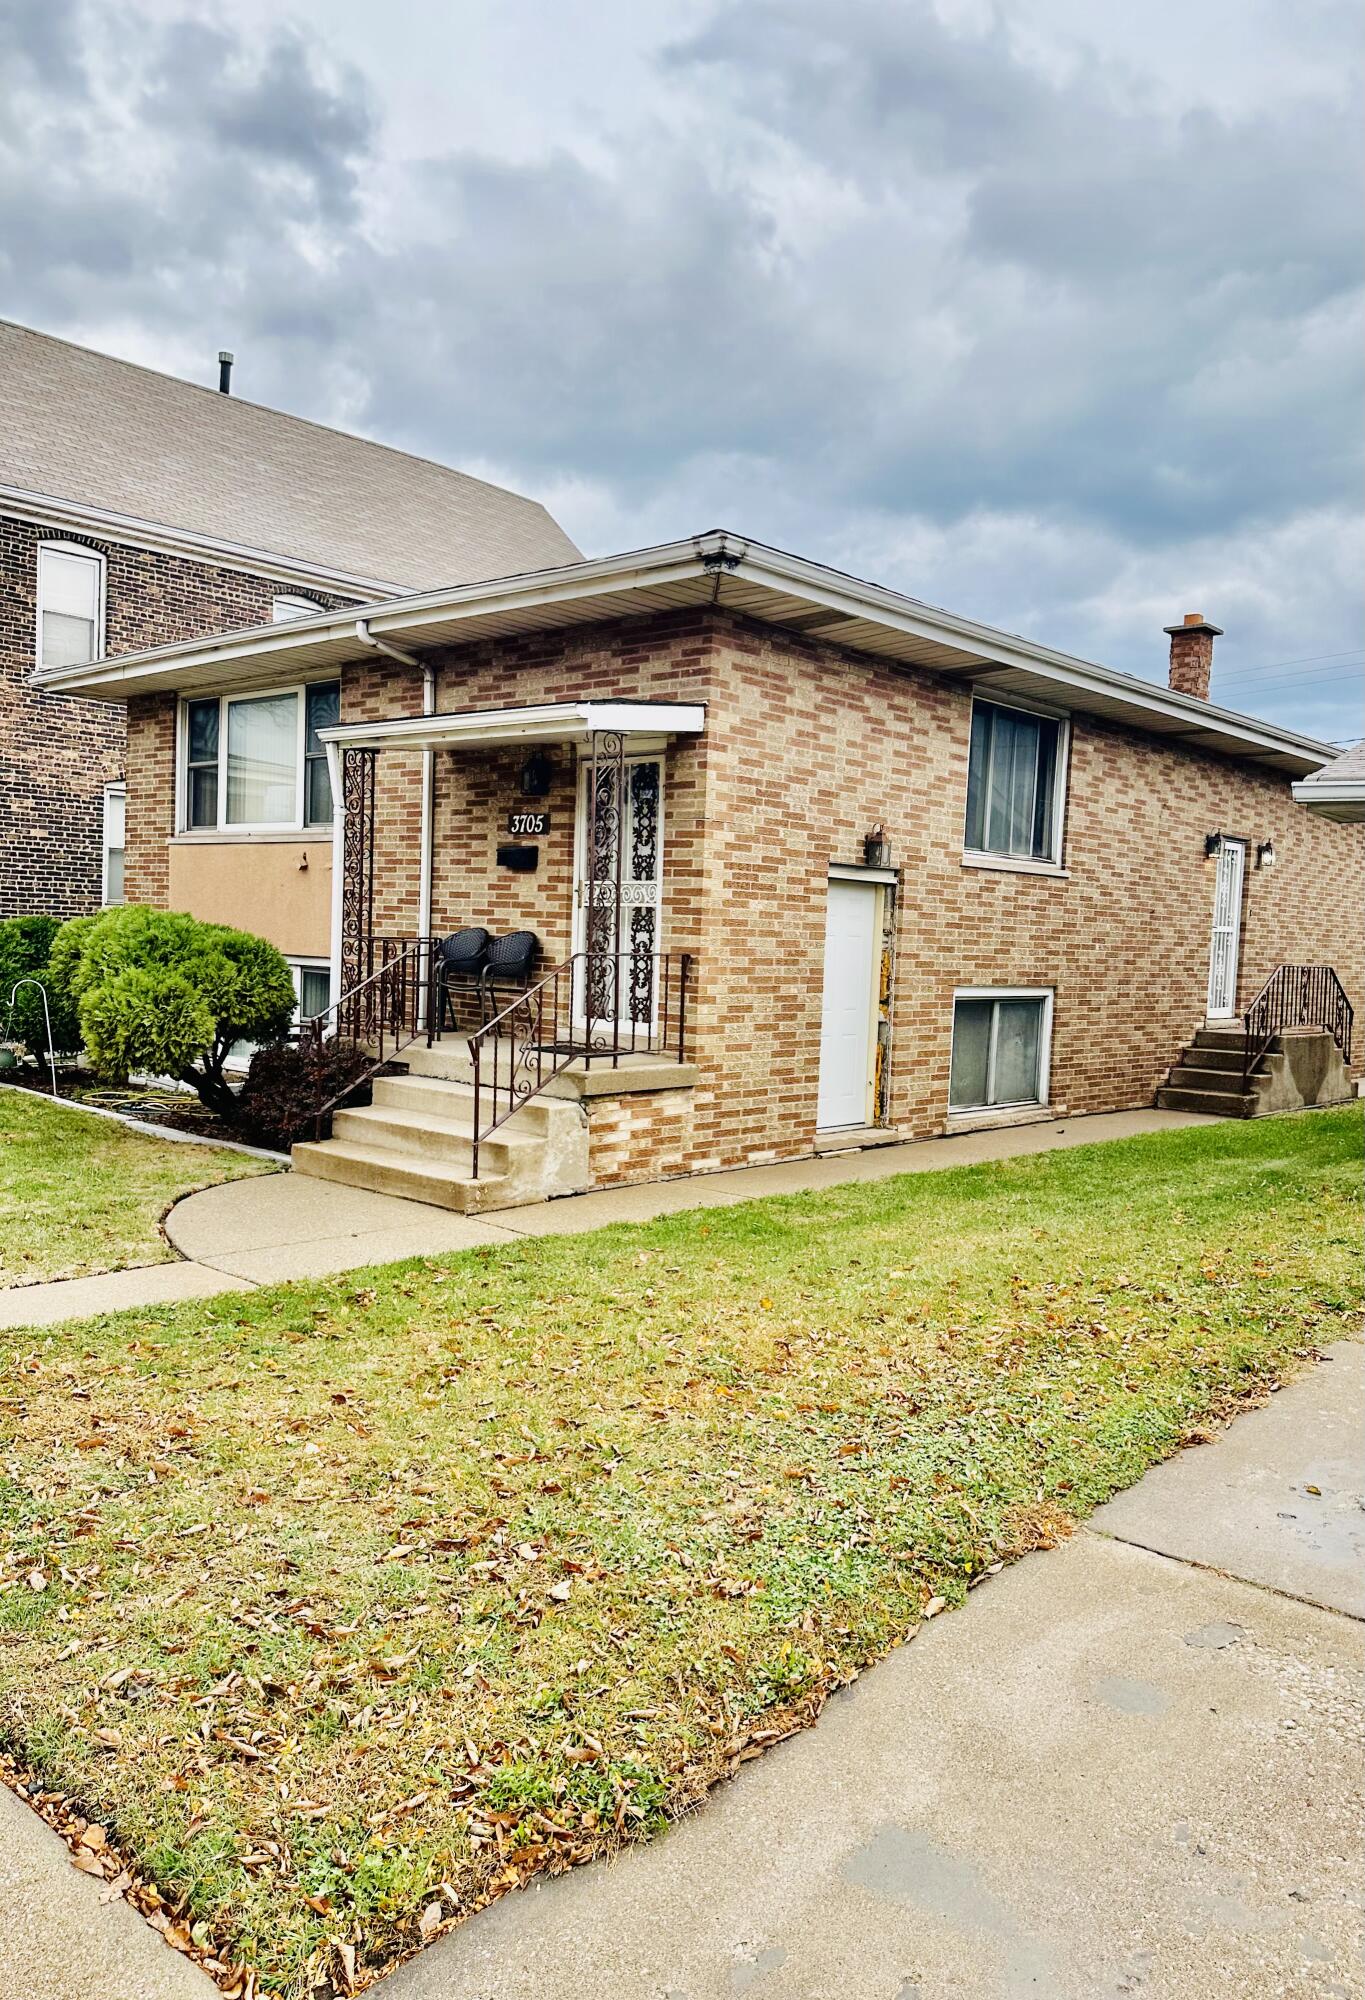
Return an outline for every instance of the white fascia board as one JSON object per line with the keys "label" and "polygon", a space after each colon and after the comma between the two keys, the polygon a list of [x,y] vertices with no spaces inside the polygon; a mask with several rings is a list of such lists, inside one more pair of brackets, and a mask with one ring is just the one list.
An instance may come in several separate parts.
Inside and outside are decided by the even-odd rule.
{"label": "white fascia board", "polygon": [[[115,687],[131,692],[139,678],[161,673],[170,662],[186,670],[217,668],[320,640],[345,643],[362,617],[376,637],[419,643],[424,631],[476,617],[488,618],[709,578],[713,586],[711,601],[726,606],[725,580],[733,575],[865,623],[872,623],[963,654],[965,664],[977,663],[1030,674],[1067,693],[1119,701],[1132,710],[1191,734],[1227,735],[1229,754],[1271,752],[1325,765],[1337,754],[1333,746],[1030,642],[724,531],[644,550],[391,600],[209,640],[162,648],[78,669],[49,670],[33,679],[46,687],[94,692]],[[838,645],[837,634],[821,629],[820,637]]]}
{"label": "white fascia board", "polygon": [[209,558],[216,566],[238,569],[287,582],[310,581],[316,585],[382,595],[385,601],[402,593],[404,586],[396,582],[355,574],[274,551],[268,551],[75,501],[0,484],[0,512],[36,522],[64,526],[100,538],[198,560]]}
{"label": "white fascia board", "polygon": [[1333,781],[1317,776],[1292,784],[1292,795],[1295,801],[1311,810],[1322,812],[1332,809],[1330,816],[1340,819],[1365,819],[1365,779]]}
{"label": "white fascia board", "polygon": [[[874,585],[843,578],[805,560],[749,544],[736,573],[752,580],[768,576],[788,594],[807,596],[812,602],[865,622],[874,622],[930,642],[954,647],[995,666],[1036,674],[1073,691],[1107,695],[1177,721],[1195,731],[1227,730],[1262,747],[1319,755],[1326,761],[1336,752],[1321,741],[1255,721],[1238,713],[1022,639]],[[837,633],[822,625],[818,638],[839,645]],[[726,602],[723,582],[718,601]]]}

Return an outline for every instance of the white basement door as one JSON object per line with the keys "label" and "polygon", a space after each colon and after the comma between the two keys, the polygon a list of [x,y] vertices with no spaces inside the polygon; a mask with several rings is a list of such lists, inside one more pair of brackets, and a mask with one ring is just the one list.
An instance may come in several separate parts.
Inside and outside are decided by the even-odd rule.
{"label": "white basement door", "polygon": [[866,1125],[871,1089],[872,1034],[878,892],[876,884],[831,878],[828,888],[817,1124],[822,1131]]}

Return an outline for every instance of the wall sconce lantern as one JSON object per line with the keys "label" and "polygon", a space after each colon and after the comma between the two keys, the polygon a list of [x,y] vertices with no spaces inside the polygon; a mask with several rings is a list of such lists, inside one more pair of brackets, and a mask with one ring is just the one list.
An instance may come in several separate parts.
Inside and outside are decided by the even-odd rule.
{"label": "wall sconce lantern", "polygon": [[866,866],[886,869],[891,866],[891,847],[889,841],[885,838],[883,826],[878,822],[864,838],[864,862]]}
{"label": "wall sconce lantern", "polygon": [[1256,863],[1258,869],[1268,870],[1274,867],[1276,859],[1276,854],[1273,839],[1268,839],[1258,845],[1256,851]]}
{"label": "wall sconce lantern", "polygon": [[551,788],[552,766],[548,757],[538,749],[529,755],[522,766],[519,778],[519,788],[522,796],[530,798],[544,798]]}
{"label": "wall sconce lantern", "polygon": [[1215,857],[1222,851],[1223,839],[1221,831],[1206,834],[1204,850],[1206,859]]}

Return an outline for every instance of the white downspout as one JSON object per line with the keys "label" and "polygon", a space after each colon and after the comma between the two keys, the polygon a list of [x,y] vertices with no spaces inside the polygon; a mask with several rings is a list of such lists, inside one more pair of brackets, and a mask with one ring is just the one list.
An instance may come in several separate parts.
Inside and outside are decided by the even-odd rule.
{"label": "white downspout", "polygon": [[[422,752],[419,834],[419,888],[418,935],[424,939],[430,936],[432,923],[434,832],[434,752],[428,748]],[[367,647],[408,666],[420,667],[422,675],[422,714],[435,713],[435,669],[410,652],[392,645],[371,632],[368,619],[356,620],[356,637]],[[425,1021],[425,992],[422,997],[419,1018]]]}

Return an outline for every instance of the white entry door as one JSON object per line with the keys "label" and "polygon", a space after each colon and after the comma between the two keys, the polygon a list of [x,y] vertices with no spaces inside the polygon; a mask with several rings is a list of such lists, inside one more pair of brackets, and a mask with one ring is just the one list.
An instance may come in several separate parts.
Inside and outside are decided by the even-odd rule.
{"label": "white entry door", "polygon": [[828,887],[817,1121],[819,1130],[864,1126],[868,1122],[873,1080],[873,1035],[879,891],[876,883],[831,878]]}
{"label": "white entry door", "polygon": [[1224,837],[1217,855],[1207,1011],[1210,1018],[1228,1018],[1235,1014],[1239,954],[1242,896],[1246,854],[1245,842]]}

